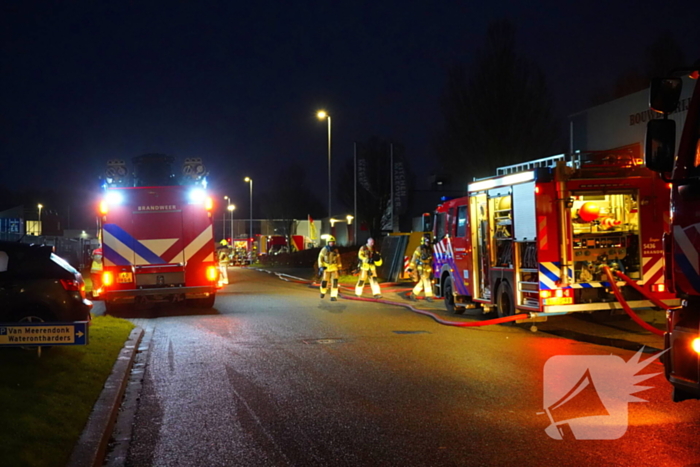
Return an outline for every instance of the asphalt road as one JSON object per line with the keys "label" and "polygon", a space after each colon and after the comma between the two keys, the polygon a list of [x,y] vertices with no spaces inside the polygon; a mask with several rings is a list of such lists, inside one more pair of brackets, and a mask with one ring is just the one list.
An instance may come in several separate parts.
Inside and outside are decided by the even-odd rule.
{"label": "asphalt road", "polygon": [[[661,374],[638,384],[649,388],[636,395],[648,402],[628,402],[633,373],[661,373],[659,363],[629,372],[634,351],[576,341],[518,327],[459,328],[446,326],[400,307],[341,299],[337,303],[319,299],[318,291],[253,270],[231,269],[230,283],[217,298],[215,309],[201,312],[186,309],[164,308],[126,315],[146,329],[145,347],[130,396],[132,408],[123,411],[119,425],[131,427],[119,434],[122,457],[112,455],[108,465],[149,466],[409,466],[548,465],[683,466],[700,465],[700,401],[670,402],[670,388]],[[559,404],[571,387],[585,388],[565,403]],[[573,419],[559,431],[550,423]],[[587,366],[589,378],[578,380]]]}

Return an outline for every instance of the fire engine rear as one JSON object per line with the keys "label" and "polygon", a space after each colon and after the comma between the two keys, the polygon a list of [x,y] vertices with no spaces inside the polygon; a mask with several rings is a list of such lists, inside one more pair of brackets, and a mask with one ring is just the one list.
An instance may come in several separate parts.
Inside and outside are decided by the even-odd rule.
{"label": "fire engine rear", "polygon": [[[668,218],[669,187],[660,177],[642,164],[639,144],[613,150],[556,156],[498,169],[496,176],[477,181],[468,186],[468,196],[448,201],[437,207],[434,235],[436,239],[434,261],[436,295],[443,295],[447,310],[459,313],[466,308],[482,307],[485,312],[496,311],[501,318],[519,312],[538,313],[532,316],[538,321],[555,314],[621,309],[604,274],[604,266],[623,272],[645,291],[667,303],[676,304],[678,299],[664,290],[662,238]],[[622,293],[633,308],[652,307],[652,303],[637,291],[621,282]]]}
{"label": "fire engine rear", "polygon": [[177,179],[172,172],[173,157],[157,154],[149,154],[133,158],[134,172],[132,177],[127,176],[126,164],[122,161],[110,161],[104,185],[104,195],[99,207],[103,262],[102,287],[97,298],[103,299],[108,309],[119,303],[168,302],[186,300],[188,305],[207,308],[214,305],[219,276],[216,262],[212,223],[212,200],[206,194],[206,173],[200,159],[186,159],[181,179]]}

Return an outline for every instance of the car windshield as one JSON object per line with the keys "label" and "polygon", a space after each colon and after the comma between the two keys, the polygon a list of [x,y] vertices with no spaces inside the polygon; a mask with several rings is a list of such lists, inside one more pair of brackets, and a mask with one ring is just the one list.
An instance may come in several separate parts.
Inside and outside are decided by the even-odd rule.
{"label": "car windshield", "polygon": [[51,255],[51,260],[63,268],[73,273],[77,275],[78,271],[66,261],[62,258],[53,253]]}

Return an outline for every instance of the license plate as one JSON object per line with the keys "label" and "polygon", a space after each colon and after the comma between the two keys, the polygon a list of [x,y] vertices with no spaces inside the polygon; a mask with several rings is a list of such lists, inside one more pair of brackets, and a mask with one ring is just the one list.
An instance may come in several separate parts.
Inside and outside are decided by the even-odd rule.
{"label": "license plate", "polygon": [[129,283],[133,282],[133,274],[130,272],[120,272],[117,278],[117,283]]}

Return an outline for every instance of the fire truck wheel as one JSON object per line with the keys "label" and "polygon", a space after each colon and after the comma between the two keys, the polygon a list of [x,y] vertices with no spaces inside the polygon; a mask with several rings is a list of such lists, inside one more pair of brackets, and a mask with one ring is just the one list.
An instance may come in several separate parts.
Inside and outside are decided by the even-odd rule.
{"label": "fire truck wheel", "polygon": [[451,277],[446,277],[444,285],[444,290],[443,294],[445,306],[447,311],[451,313],[457,314],[461,314],[465,312],[465,307],[455,305],[453,290],[452,281]]}
{"label": "fire truck wheel", "polygon": [[696,397],[692,394],[676,387],[675,386],[672,390],[672,401],[675,402],[681,402],[687,400],[696,399]]}
{"label": "fire truck wheel", "polygon": [[205,298],[195,299],[187,299],[186,304],[188,307],[206,309],[214,307],[215,299],[217,297],[213,294]]}
{"label": "fire truck wheel", "polygon": [[[509,283],[504,281],[499,286],[496,298],[497,312],[499,317],[505,317],[510,316],[514,314],[514,305],[513,294],[512,289]],[[512,325],[514,323],[509,321],[508,325]]]}

